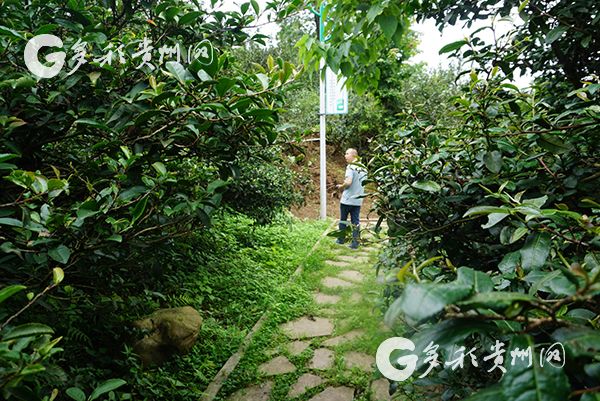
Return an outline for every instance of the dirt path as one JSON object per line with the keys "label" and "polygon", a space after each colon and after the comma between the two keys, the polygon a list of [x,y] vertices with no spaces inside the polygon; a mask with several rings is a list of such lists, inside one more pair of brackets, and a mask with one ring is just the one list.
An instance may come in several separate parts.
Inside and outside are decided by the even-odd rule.
{"label": "dirt path", "polygon": [[321,244],[319,263],[308,266],[297,279],[297,285],[308,292],[309,300],[295,310],[290,319],[278,319],[277,314],[269,318],[273,321],[255,340],[255,345],[233,373],[217,398],[230,401],[344,401],[359,400],[363,401],[390,400],[387,380],[381,377],[375,366],[375,355],[378,345],[393,334],[382,324],[381,312],[376,308],[381,289],[381,278],[375,277],[374,265],[376,261],[378,249],[374,244],[354,251],[345,246],[335,245],[330,237]]}

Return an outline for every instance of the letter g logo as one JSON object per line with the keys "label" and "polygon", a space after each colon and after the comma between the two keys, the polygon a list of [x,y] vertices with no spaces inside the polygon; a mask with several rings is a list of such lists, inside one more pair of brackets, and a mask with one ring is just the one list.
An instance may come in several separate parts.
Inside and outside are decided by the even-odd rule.
{"label": "letter g logo", "polygon": [[391,380],[399,382],[407,379],[412,375],[416,368],[418,357],[412,354],[401,357],[397,359],[398,364],[406,366],[406,368],[401,370],[394,367],[390,361],[390,357],[393,351],[398,350],[403,350],[414,351],[415,347],[414,343],[410,340],[402,337],[393,337],[382,342],[378,348],[376,355],[376,363],[379,370],[385,377]]}
{"label": "letter g logo", "polygon": [[64,65],[66,56],[66,52],[56,52],[46,55],[46,61],[53,64],[49,67],[46,66],[39,62],[38,53],[42,47],[62,47],[63,43],[61,39],[54,35],[46,34],[38,35],[29,40],[25,47],[24,56],[25,63],[28,69],[35,75],[41,78],[51,78],[57,76]]}

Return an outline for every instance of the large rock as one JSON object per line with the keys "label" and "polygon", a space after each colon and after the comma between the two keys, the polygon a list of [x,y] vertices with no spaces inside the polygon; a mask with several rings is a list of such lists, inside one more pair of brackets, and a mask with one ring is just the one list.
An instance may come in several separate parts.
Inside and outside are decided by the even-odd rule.
{"label": "large rock", "polygon": [[137,342],[134,346],[134,352],[139,355],[142,361],[143,365],[161,364],[169,358],[172,354],[177,353],[184,354],[190,351],[196,340],[202,323],[202,319],[199,313],[193,308],[189,306],[175,308],[161,309],[144,318],[134,322],[134,326],[149,332],[145,337]]}

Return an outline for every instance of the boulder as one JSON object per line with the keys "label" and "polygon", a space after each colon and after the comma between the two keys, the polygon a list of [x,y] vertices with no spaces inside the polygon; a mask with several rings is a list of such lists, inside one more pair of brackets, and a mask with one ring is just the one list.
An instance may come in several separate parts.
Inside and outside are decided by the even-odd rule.
{"label": "boulder", "polygon": [[139,355],[144,366],[153,365],[153,364],[160,365],[175,353],[185,354],[189,352],[195,343],[202,323],[202,319],[199,313],[193,308],[189,306],[185,307],[162,309],[156,311],[150,315],[133,323],[134,327],[145,330],[149,333],[145,337],[135,343],[134,348],[134,352]]}

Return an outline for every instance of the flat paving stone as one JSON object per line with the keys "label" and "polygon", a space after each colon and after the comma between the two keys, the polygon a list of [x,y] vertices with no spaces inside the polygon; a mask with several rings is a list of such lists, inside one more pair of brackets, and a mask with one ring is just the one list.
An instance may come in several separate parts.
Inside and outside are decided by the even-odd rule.
{"label": "flat paving stone", "polygon": [[388,401],[392,400],[391,396],[389,393],[389,383],[387,379],[382,378],[372,382],[371,387],[373,394],[371,399],[374,401]]}
{"label": "flat paving stone", "polygon": [[362,299],[362,295],[358,293],[353,293],[352,295],[351,293],[350,299],[349,297],[350,302],[355,303],[360,302]]}
{"label": "flat paving stone", "polygon": [[325,389],[325,390],[311,398],[309,401],[352,401],[354,397],[354,389],[349,387],[329,387]]}
{"label": "flat paving stone", "polygon": [[355,282],[359,282],[363,281],[365,277],[364,274],[358,271],[354,270],[344,270],[338,274],[338,278],[339,277],[346,280]]}
{"label": "flat paving stone", "polygon": [[348,342],[352,341],[366,333],[362,330],[354,330],[336,337],[334,337],[323,342],[322,345],[329,347],[335,347]]}
{"label": "flat paving stone", "polygon": [[373,369],[373,365],[375,362],[374,356],[365,353],[350,351],[344,355],[344,359],[346,368],[351,369],[355,367],[360,369],[366,372],[371,372]]}
{"label": "flat paving stone", "polygon": [[290,343],[286,346],[287,350],[292,356],[296,356],[300,354],[309,347],[310,343],[305,341],[301,341],[297,340]]}
{"label": "flat paving stone", "polygon": [[321,284],[326,287],[329,288],[345,288],[353,286],[353,283],[343,280],[340,279],[336,277],[326,277],[322,279]]}
{"label": "flat paving stone", "polygon": [[375,246],[369,246],[371,247],[367,247],[363,248],[363,251],[366,252],[371,253],[375,253],[379,251],[379,247]]}
{"label": "flat paving stone", "polygon": [[348,256],[350,255],[341,255],[337,256],[337,260],[338,259],[345,262],[354,263],[363,263],[369,260],[367,257],[363,257],[356,255]]}
{"label": "flat paving stone", "polygon": [[299,377],[297,381],[290,389],[288,393],[288,398],[293,398],[297,397],[305,392],[310,389],[318,386],[323,383],[323,379],[317,375],[306,373]]}
{"label": "flat paving stone", "polygon": [[251,386],[237,391],[227,398],[228,401],[268,401],[273,387],[273,382],[269,381],[262,384]]}
{"label": "flat paving stone", "polygon": [[279,375],[288,373],[292,372],[296,370],[295,366],[284,356],[278,356],[270,361],[260,365],[259,370],[260,372],[269,376]]}
{"label": "flat paving stone", "polygon": [[350,267],[351,265],[350,263],[343,261],[338,261],[328,260],[324,262],[328,265],[336,267]]}
{"label": "flat paving stone", "polygon": [[341,297],[336,295],[328,295],[320,292],[318,293],[313,294],[313,297],[316,303],[321,305],[328,304],[334,304],[338,303],[341,299]]}
{"label": "flat paving stone", "polygon": [[332,334],[334,327],[333,323],[329,319],[320,317],[314,317],[304,316],[294,321],[286,323],[281,326],[282,331],[291,339],[295,339],[310,338],[324,336],[328,336]]}
{"label": "flat paving stone", "polygon": [[330,369],[333,365],[334,361],[334,352],[326,348],[320,348],[315,351],[313,357],[309,363],[309,368],[319,370],[326,370]]}

